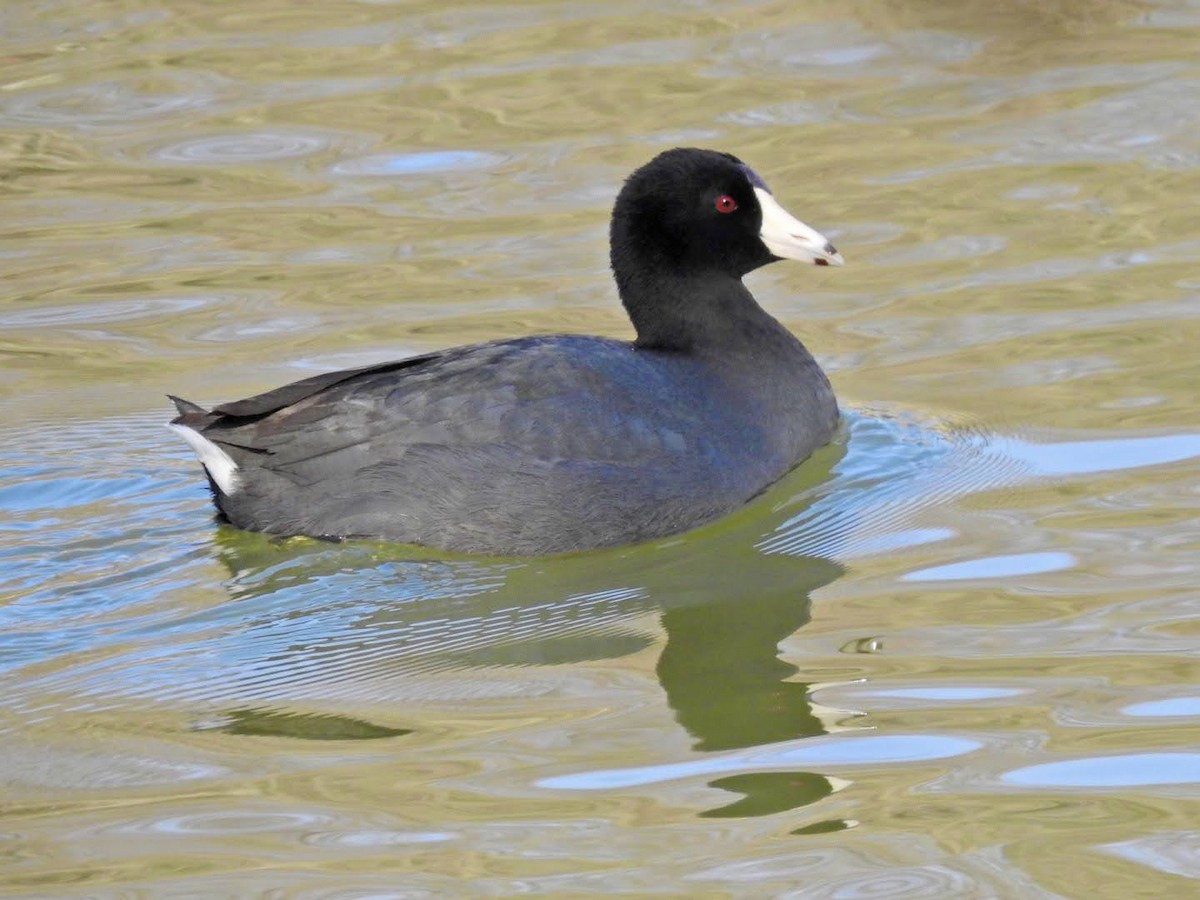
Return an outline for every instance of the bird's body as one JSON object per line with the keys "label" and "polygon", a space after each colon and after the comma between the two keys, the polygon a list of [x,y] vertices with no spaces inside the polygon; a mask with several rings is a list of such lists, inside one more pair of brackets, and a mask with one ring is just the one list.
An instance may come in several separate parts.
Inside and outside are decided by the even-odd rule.
{"label": "bird's body", "polygon": [[[633,542],[682,531],[730,512],[775,481],[829,438],[837,424],[837,406],[827,379],[803,345],[757,304],[740,280],[741,269],[775,259],[774,250],[735,261],[733,276],[714,258],[695,267],[671,256],[672,248],[636,232],[648,224],[630,187],[654,162],[630,179],[613,216],[613,262],[623,299],[640,334],[636,342],[572,335],[553,335],[488,342],[357,370],[322,375],[208,411],[182,400],[174,425],[200,454],[221,515],[239,527],[276,534],[330,537],[368,536],[467,552],[522,555],[552,553]],[[668,151],[700,155],[728,181],[715,189],[749,204],[758,190],[735,159],[706,151]],[[830,246],[824,257],[840,262]]]}

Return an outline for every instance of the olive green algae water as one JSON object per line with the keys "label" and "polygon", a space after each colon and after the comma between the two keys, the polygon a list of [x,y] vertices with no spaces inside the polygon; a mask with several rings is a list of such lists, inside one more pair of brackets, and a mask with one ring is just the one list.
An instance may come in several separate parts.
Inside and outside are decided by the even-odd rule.
{"label": "olive green algae water", "polygon": [[[1200,7],[1190,0],[1013,2],[485,3],[157,4],[128,2],[0,4],[0,892],[19,897],[643,895],[693,897],[1190,897],[1200,876],[1200,491],[1200,215]],[[494,337],[553,331],[630,334],[607,273],[606,216],[622,177],[661,149],[685,143],[735,152],[765,176],[785,206],[830,237],[848,259],[839,271],[782,263],[750,276],[757,297],[805,340],[828,370],[846,411],[839,439],[746,509],[694,533],[646,545],[537,561],[460,558],[376,543],[279,542],[214,526],[198,464],[164,428],[167,390],[207,402],[231,399],[314,373]]]}

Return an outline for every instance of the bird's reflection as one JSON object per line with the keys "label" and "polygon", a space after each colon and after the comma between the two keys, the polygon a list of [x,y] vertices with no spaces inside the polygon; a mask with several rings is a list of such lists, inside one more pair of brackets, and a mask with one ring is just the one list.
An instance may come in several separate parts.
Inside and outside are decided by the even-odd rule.
{"label": "bird's reflection", "polygon": [[[716,751],[760,745],[826,733],[822,723],[814,713],[808,683],[791,679],[799,674],[799,668],[779,658],[779,643],[809,621],[812,592],[838,578],[841,568],[822,559],[762,555],[753,562],[753,576],[745,569],[726,570],[712,595],[717,599],[697,605],[664,608],[661,620],[667,637],[655,671],[680,724],[691,734],[697,750]],[[710,817],[736,817],[768,815],[807,805],[833,793],[833,784],[817,773],[776,771],[735,775],[711,782],[709,786],[744,795],[739,800],[701,814]]]}
{"label": "bird's reflection", "polygon": [[[779,644],[809,620],[811,593],[841,576],[841,567],[822,558],[764,554],[754,546],[777,524],[803,510],[840,454],[830,447],[755,503],[726,520],[681,538],[652,545],[534,561],[496,562],[407,553],[386,545],[332,546],[311,542],[269,543],[260,536],[224,531],[221,537],[221,557],[234,574],[231,585],[237,600],[262,609],[256,649],[272,657],[253,661],[258,672],[285,672],[337,682],[339,666],[361,675],[370,664],[386,665],[391,673],[520,665],[554,665],[621,657],[644,649],[657,639],[631,627],[632,621],[656,612],[667,637],[655,671],[678,722],[692,736],[696,750],[717,752],[824,734],[797,667],[779,658]],[[827,779],[816,774],[769,772],[721,778],[711,785],[742,796],[705,816],[761,816],[811,803],[833,791]],[[298,591],[320,610],[289,597],[284,619],[275,600]]]}
{"label": "bird's reflection", "polygon": [[810,591],[833,580],[839,570],[825,561],[765,558],[763,564],[784,569],[776,584],[764,585],[761,571],[755,573],[754,583],[747,588],[730,582],[720,599],[698,605],[666,608],[661,615],[667,638],[656,671],[679,722],[694,737],[696,749],[710,751],[745,747],[825,733],[808,700],[809,684],[787,680],[798,674],[798,668],[778,658],[778,644],[809,620]]}

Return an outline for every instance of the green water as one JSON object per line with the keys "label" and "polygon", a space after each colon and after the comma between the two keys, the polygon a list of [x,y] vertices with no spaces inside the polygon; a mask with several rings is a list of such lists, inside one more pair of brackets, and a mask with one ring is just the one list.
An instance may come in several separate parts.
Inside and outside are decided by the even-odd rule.
{"label": "green water", "polygon": [[[23,897],[349,897],[645,895],[691,897],[1191,897],[1200,874],[1200,604],[1200,414],[1200,214],[1200,9],[1193,0],[1013,2],[481,3],[8,3],[0,4],[0,892]],[[215,526],[196,461],[164,428],[167,390],[205,403],[236,398],[309,374],[489,338],[555,330],[629,335],[607,271],[606,215],[622,177],[663,148],[681,144],[727,149],[754,165],[789,209],[830,237],[848,259],[844,270],[780,264],[750,276],[755,294],[822,359],[847,413],[839,439],[744,511],[689,535],[648,545],[532,562],[439,557],[381,544],[281,543]]]}

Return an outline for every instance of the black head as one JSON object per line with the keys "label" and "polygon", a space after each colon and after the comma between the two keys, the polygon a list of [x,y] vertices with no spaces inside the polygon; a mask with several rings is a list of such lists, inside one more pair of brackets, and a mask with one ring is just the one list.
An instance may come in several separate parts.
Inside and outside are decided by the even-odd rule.
{"label": "black head", "polygon": [[[639,342],[645,342],[647,327],[663,333],[670,327],[684,328],[686,323],[663,322],[672,315],[693,319],[716,312],[702,308],[735,295],[749,297],[739,280],[752,270],[785,257],[826,265],[841,265],[841,256],[823,237],[785,212],[774,199],[764,180],[737,157],[722,152],[692,148],[677,148],[663,152],[633,173],[617,196],[611,223],[611,262],[621,297],[639,333]],[[667,340],[661,333],[653,341]]]}
{"label": "black head", "polygon": [[[753,188],[756,182],[765,188],[765,183],[735,156],[715,151],[679,147],[662,153],[629,176],[614,205],[611,236],[614,254],[622,244],[650,263],[691,272],[718,270],[737,278],[775,259],[759,237],[763,214]],[[620,271],[615,258],[614,269]]]}

